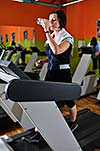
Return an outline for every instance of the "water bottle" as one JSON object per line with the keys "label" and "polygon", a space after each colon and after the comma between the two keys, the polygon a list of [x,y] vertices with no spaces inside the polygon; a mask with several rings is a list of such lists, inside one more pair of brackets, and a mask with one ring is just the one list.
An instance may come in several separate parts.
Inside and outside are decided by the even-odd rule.
{"label": "water bottle", "polygon": [[44,24],[44,22],[42,18],[38,18],[37,20],[37,24],[42,25]]}

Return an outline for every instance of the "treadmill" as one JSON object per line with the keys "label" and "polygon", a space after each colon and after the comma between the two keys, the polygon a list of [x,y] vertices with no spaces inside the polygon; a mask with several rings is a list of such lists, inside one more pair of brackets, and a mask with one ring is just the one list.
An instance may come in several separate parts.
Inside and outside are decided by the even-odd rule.
{"label": "treadmill", "polygon": [[[41,125],[42,122],[45,123],[51,119],[48,117],[45,122],[45,118],[40,118],[41,114],[41,113],[37,116],[36,112],[38,113],[39,110],[42,105],[42,111],[44,111],[44,106],[48,107],[47,108],[47,113],[49,110],[51,104],[51,109],[53,109],[52,107],[56,108],[57,110],[57,118],[59,113],[60,118],[64,123],[67,127],[68,132],[69,136],[66,136],[68,141],[67,143],[70,142],[69,147],[74,145],[78,147],[77,151],[81,150],[86,151],[91,151],[92,149],[99,148],[100,146],[100,116],[95,113],[90,111],[89,109],[85,109],[78,112],[79,127],[78,128],[73,134],[65,123],[69,119],[69,115],[64,118],[63,118],[58,109],[55,103],[58,99],[59,97],[62,101],[66,98],[71,100],[77,98],[75,99],[78,99],[80,95],[80,86],[74,83],[72,84],[59,83],[43,81],[40,81],[28,79],[18,79],[14,78],[16,79],[9,81],[6,88],[6,97],[10,99],[14,102],[21,102],[25,108],[24,108],[29,115],[32,116],[31,118],[34,122],[35,126],[40,126],[38,125],[37,124],[39,120]],[[37,136],[37,139],[33,137],[35,133],[34,129],[30,129],[20,134],[10,137],[7,141],[8,144],[16,151],[27,151],[35,150],[38,151],[53,151],[54,149],[51,144],[53,143],[49,142],[48,144],[48,139],[49,138],[44,135],[45,131],[42,131],[41,126],[39,127],[40,133],[39,140]],[[56,136],[55,135],[56,140],[61,140],[64,144],[64,140],[63,142],[60,135],[60,139]],[[5,70],[9,68],[11,67],[6,65]],[[35,110],[35,113],[33,117],[33,111],[31,109]],[[28,94],[24,93],[27,92],[26,90],[28,90]],[[66,90],[68,90],[68,92],[66,95]],[[37,108],[36,110],[37,104],[39,108]],[[55,146],[56,141],[53,145]],[[62,92],[63,93],[58,93],[58,92]],[[16,69],[16,73],[17,75],[17,71]],[[37,90],[39,91],[37,94]],[[52,132],[52,128],[50,131]],[[73,143],[71,142],[76,141]],[[3,62],[2,65],[3,67]],[[46,91],[47,93],[44,92]],[[52,113],[51,111],[50,114]],[[61,150],[64,151],[66,150]]]}

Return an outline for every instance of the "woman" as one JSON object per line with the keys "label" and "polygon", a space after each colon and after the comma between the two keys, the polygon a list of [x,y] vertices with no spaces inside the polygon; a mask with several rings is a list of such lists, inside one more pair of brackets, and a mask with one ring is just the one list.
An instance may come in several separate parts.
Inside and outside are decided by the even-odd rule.
{"label": "woman", "polygon": [[[44,64],[44,63],[48,61],[48,70],[45,79],[47,81],[64,82],[71,83],[72,81],[71,75],[70,72],[70,56],[72,48],[73,42],[73,38],[65,29],[66,21],[66,17],[65,13],[61,10],[56,10],[52,12],[51,12],[49,16],[49,20],[45,19],[43,19],[43,23],[42,26],[46,35],[47,40],[46,43],[46,53],[48,57],[41,60],[39,60],[36,62],[36,66],[40,66]],[[63,103],[59,102],[61,103],[57,104],[59,108],[63,105],[65,104],[68,106],[70,114],[70,122],[68,122],[69,126],[73,132],[78,126],[77,121],[77,109],[75,104],[74,101],[64,101]],[[52,35],[51,33],[52,31]]]}

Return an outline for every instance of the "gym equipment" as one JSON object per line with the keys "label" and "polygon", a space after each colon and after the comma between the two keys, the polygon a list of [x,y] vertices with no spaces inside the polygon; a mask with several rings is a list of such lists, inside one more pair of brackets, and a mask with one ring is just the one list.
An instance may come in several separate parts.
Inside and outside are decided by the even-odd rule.
{"label": "gym equipment", "polygon": [[[19,60],[20,56],[21,58],[22,50],[17,47],[15,48],[10,46],[4,49],[2,49],[2,53],[0,57],[0,59],[7,61],[10,61],[11,58],[14,53],[16,53],[16,56],[13,61],[14,64],[18,65]],[[6,50],[6,56],[4,56],[5,52]]]}
{"label": "gym equipment", "polygon": [[6,50],[6,49],[3,48],[1,49],[2,51],[0,55],[0,61],[2,59],[4,54]]}
{"label": "gym equipment", "polygon": [[[73,90],[75,90],[75,86],[79,92],[75,93],[79,95],[80,89],[79,85],[60,83],[42,81],[26,80],[25,80],[16,79],[11,81],[11,82],[7,84],[6,94],[9,98],[15,102],[18,100],[22,103],[23,107],[29,115],[34,122],[38,128],[40,133],[51,149],[52,150],[63,151],[68,150],[72,151],[78,149],[73,146],[73,138],[69,136],[69,130],[67,126],[66,127],[67,135],[66,137],[66,132],[62,131],[62,127],[64,131],[64,124],[62,114],[60,118],[60,113],[54,101],[54,100],[57,101],[59,97],[59,93],[61,92],[60,100],[63,100],[64,98],[63,96],[66,94],[65,98],[66,97],[69,101],[69,96],[67,95],[71,95],[73,94],[76,98],[79,96],[75,96],[75,94]],[[74,135],[76,139],[79,143],[81,147],[84,151],[90,151],[95,148],[100,146],[100,116],[95,113],[94,113],[87,109],[78,112],[79,126],[79,127],[74,133]],[[67,92],[67,87],[71,86],[72,91],[69,90],[68,94],[65,92]],[[65,116],[65,121],[68,121],[69,117],[68,115],[66,118]],[[29,138],[25,140],[30,144],[29,142],[31,142]],[[24,95],[26,91],[28,91],[27,95]],[[63,85],[64,87],[62,92],[62,89]],[[68,141],[66,143],[65,139],[66,140]],[[53,89],[51,92],[51,88]],[[65,87],[65,91],[64,93],[64,89]],[[52,99],[52,95],[54,96]],[[45,150],[49,151],[49,149]],[[70,140],[71,144],[69,142]],[[54,89],[54,94],[53,92]],[[46,91],[47,93],[44,92]],[[59,131],[60,128],[60,133]]]}
{"label": "gym equipment", "polygon": [[44,64],[39,74],[39,79],[41,80],[45,80],[45,75],[46,77],[48,63],[44,63]]}
{"label": "gym equipment", "polygon": [[[31,101],[35,101],[35,102],[40,100],[40,101],[44,100],[42,101],[56,100],[54,101],[59,102],[59,100],[74,100],[79,98],[81,91],[81,89],[78,84],[72,83],[73,84],[68,83],[54,82],[41,81],[35,80],[26,80],[28,81],[22,80],[15,80],[8,83],[9,87],[8,89],[6,84],[7,93],[7,97],[11,100],[15,100],[14,101],[18,100],[20,103],[23,99],[24,102],[27,102],[28,99],[31,103]],[[21,93],[19,93],[19,90],[21,90]],[[26,93],[24,92],[28,92],[29,93],[28,94]],[[30,91],[29,92],[28,91],[30,88]],[[48,90],[50,91],[47,91]],[[40,95],[37,95],[38,94]]]}
{"label": "gym equipment", "polygon": [[29,76],[27,76],[24,72],[20,71],[22,70],[16,67],[18,66],[15,66],[12,62],[3,60],[0,60],[0,79],[2,79],[4,81],[8,82],[15,78],[16,79],[20,78],[19,77],[23,79],[30,79]]}
{"label": "gym equipment", "polygon": [[[17,67],[13,65],[16,64],[14,65],[18,65],[19,61],[19,59],[21,56],[22,50],[17,47],[16,48],[10,47],[9,47],[7,51],[7,54],[5,58],[4,58],[3,57],[6,50],[7,49],[2,49],[2,52],[0,56],[1,60],[2,59],[2,58],[5,59],[0,61],[1,66],[0,69],[0,79],[4,80],[2,81],[4,82],[0,81],[0,93],[1,95],[4,89],[5,83],[11,80],[11,79],[18,78],[19,78],[19,76],[17,75],[22,73],[21,72],[21,70],[15,68]],[[29,78],[29,76],[32,77],[30,78],[34,77],[34,74],[32,73],[33,71],[34,64],[37,58],[37,53],[35,53],[33,52],[29,61],[25,68],[25,71],[24,72],[28,73],[26,74],[23,73],[22,75],[24,76],[22,76],[20,75],[20,79],[21,77],[23,78],[27,78],[25,77]],[[2,108],[1,105],[0,108],[0,119],[3,118],[8,118],[8,116]],[[16,55],[13,61],[13,63],[11,63],[8,61],[12,58],[11,57],[15,52],[16,54]],[[8,108],[8,105],[6,105],[6,107],[5,106],[5,104],[6,103],[2,102],[2,106],[4,106],[3,108],[7,108]],[[9,70],[11,71],[7,71],[6,70],[4,66],[8,66],[8,70]],[[10,74],[6,74],[6,72],[10,72]],[[15,71],[16,72],[13,72],[11,70],[11,69]],[[12,108],[11,102],[9,106],[11,106]],[[14,121],[16,121],[15,118],[14,119],[13,117]],[[18,72],[18,74],[15,74],[17,72]],[[13,73],[12,74],[11,76],[11,72]],[[10,69],[9,67],[10,65]],[[28,77],[27,75],[29,75]],[[3,67],[2,65],[3,64]],[[6,110],[7,112],[7,109]],[[8,112],[9,114],[9,111]],[[3,120],[4,122],[4,119]]]}
{"label": "gym equipment", "polygon": [[[40,80],[44,80],[47,72],[47,67],[48,63],[44,63],[44,64],[41,69],[37,69],[35,66],[34,69],[33,68],[32,73],[36,74],[37,75],[37,79]],[[31,49],[33,53],[37,53],[38,56],[46,56],[45,52],[41,52],[43,51],[39,52],[41,51],[36,47],[30,47],[30,49]],[[35,61],[37,60],[36,58]],[[34,61],[34,63],[35,63],[35,62]]]}
{"label": "gym equipment", "polygon": [[[51,151],[51,148],[45,143],[44,145],[44,139],[43,139],[39,141],[34,138],[35,133],[33,127],[37,126],[39,130],[39,132],[41,131],[44,135],[45,131],[44,128],[41,130],[42,129],[41,125],[42,124],[46,126],[43,126],[48,128],[49,126],[50,130],[48,133],[50,132],[50,136],[55,134],[51,131],[54,122],[55,122],[56,118],[60,117],[58,109],[55,103],[54,103],[50,94],[48,94],[52,101],[51,103],[49,99],[46,103],[46,100],[44,102],[44,98],[45,99],[49,98],[45,96],[43,89],[47,92],[51,92],[51,89],[48,88],[50,87],[56,91],[55,88],[56,87],[57,90],[58,86],[53,87],[55,85],[52,83],[48,83],[40,81],[35,81],[33,79],[32,84],[34,86],[31,86],[32,89],[35,88],[34,83],[35,82],[37,82],[35,84],[38,90],[38,86],[42,97],[43,94],[43,102],[38,101],[42,98],[40,97],[39,96],[39,91],[37,94],[35,90],[31,91],[29,95],[26,97],[33,95],[33,97],[31,98],[27,98],[28,102],[25,101],[27,101],[24,94],[20,100],[23,98],[25,102],[20,102],[21,104],[21,108],[18,112],[20,116],[17,116],[17,121],[21,122],[26,120],[23,120],[23,113],[27,113],[25,114],[28,115],[29,121],[30,123],[30,119],[32,125],[28,127],[27,123],[23,122],[23,124],[20,124],[25,128],[26,126],[26,131],[22,133],[9,138],[7,141],[15,151],[20,150],[18,151],[22,151],[22,147],[23,147],[23,151],[39,150],[44,151]],[[94,113],[87,109],[78,112],[79,126],[79,128],[75,131],[74,135],[81,147],[84,151],[90,151],[95,148],[99,146],[100,148],[100,116]],[[18,84],[18,86],[22,85],[21,90],[19,89],[19,95],[21,91],[26,89],[24,89],[24,81],[22,81],[23,84],[19,84],[18,83],[20,82],[15,80],[11,81],[9,81],[9,86],[8,88],[8,83],[6,88],[8,92],[8,95],[10,95],[10,91],[12,95],[15,95],[15,91],[16,85],[14,89],[11,87],[17,84]],[[65,121],[61,124],[60,125],[56,123],[56,124],[60,126],[61,125],[60,130],[60,136],[58,139],[58,135],[53,136],[54,139],[55,137],[55,141],[52,143],[53,139],[50,143],[54,144],[55,145],[59,139],[60,142],[64,140],[60,138],[62,137],[61,129],[62,125]],[[9,110],[11,109],[12,114],[16,114],[13,111],[17,111],[18,104],[12,111],[11,105],[10,106]],[[6,65],[5,69],[6,74],[8,73],[6,71],[9,71],[8,74],[10,74],[11,69],[9,70],[7,69],[11,67],[9,64],[8,68]],[[38,95],[36,96],[38,100],[36,102],[32,102],[35,93]],[[72,145],[71,139],[67,136],[66,135],[68,142],[69,140],[71,144],[66,144],[69,148],[69,145]],[[30,80],[28,80],[29,84],[28,85],[27,81],[25,87],[30,84]],[[55,95],[59,95],[58,90]],[[61,84],[60,82],[61,86],[61,90],[62,89],[63,83]],[[6,101],[5,99],[6,104],[9,100],[8,98]],[[39,127],[38,127],[37,122],[40,123]],[[65,120],[66,120],[70,117],[67,116]],[[12,102],[12,104],[15,102],[11,101],[10,99],[10,103]],[[60,147],[60,151],[64,151]],[[27,91],[28,92],[30,91],[30,87]],[[41,112],[43,115],[43,117],[41,117]],[[61,119],[64,120],[63,118],[61,115]],[[17,67],[16,69],[16,75],[17,73]],[[68,93],[70,93],[72,97],[71,91]],[[70,148],[66,149],[70,151]],[[12,68],[13,72],[15,71]],[[48,138],[45,140],[48,141]],[[26,92],[22,92],[26,94]],[[53,98],[54,99],[56,100],[56,98]],[[41,128],[41,129],[39,129],[40,126]],[[54,128],[57,129],[57,127]],[[22,73],[21,76],[22,78]],[[15,104],[17,103],[16,101]],[[50,104],[50,109],[49,107]],[[35,113],[32,112],[34,111]],[[56,116],[55,114],[56,111]]]}
{"label": "gym equipment", "polygon": [[25,54],[23,55],[28,54],[32,52],[26,50],[22,50],[25,49],[21,47],[23,46],[17,46],[17,45],[14,47],[8,47],[7,50],[7,54],[5,58],[4,59],[0,58],[5,61],[10,61],[11,58],[14,53],[17,55],[15,56],[13,61],[12,62],[20,68],[24,70],[25,73],[30,74],[34,73],[33,70],[34,72],[34,67],[35,61],[36,61],[38,56],[38,52],[34,52],[32,49],[33,52],[28,63],[27,62],[27,66],[24,62],[24,64],[22,63],[23,64],[19,64],[19,60],[22,56],[23,52]]}
{"label": "gym equipment", "polygon": [[100,100],[100,89],[97,96],[97,100]]}
{"label": "gym equipment", "polygon": [[72,78],[72,82],[77,83],[80,85],[82,90],[81,95],[82,96],[86,95],[91,94],[97,91],[97,82],[98,78],[95,73],[91,72],[93,73],[87,73],[87,71],[89,67],[91,61],[91,57],[93,52],[93,49],[90,47],[82,47],[80,48],[81,52],[81,56],[82,56],[78,65]]}
{"label": "gym equipment", "polygon": [[10,100],[6,100],[5,96],[4,91],[6,84],[7,83],[11,81],[13,79],[30,79],[30,77],[29,77],[20,69],[14,64],[13,63],[8,61],[0,60],[0,79],[4,81],[1,83],[0,84],[0,104],[4,111],[3,113],[4,117],[6,114],[5,114],[5,111],[14,122],[19,122],[22,127],[27,130],[28,129],[33,128],[33,123],[32,125],[29,119],[24,111],[21,106],[21,103],[14,103]]}
{"label": "gym equipment", "polygon": [[[34,128],[34,122],[36,127],[37,126],[38,127],[40,131],[42,131],[44,137],[47,141],[53,150],[62,151],[60,150],[64,151],[68,149],[71,150],[75,149],[76,150],[81,151],[81,149],[79,145],[69,128],[62,115],[55,102],[54,101],[57,97],[56,92],[55,95],[52,99],[53,99],[53,102],[44,102],[46,103],[36,102],[34,105],[32,101],[32,104],[28,105],[30,106],[29,109],[32,106],[34,106],[36,111],[39,112],[38,117],[39,115],[42,120],[44,118],[44,115],[47,111],[48,109],[48,116],[45,117],[47,120],[49,117],[50,121],[49,121],[46,126],[43,121],[40,120],[38,124],[36,120],[35,122],[33,119],[35,117],[31,117],[30,115],[31,114],[27,112],[25,106],[24,107],[22,102],[21,105],[23,109],[23,111],[25,111],[28,116],[30,121],[33,125]],[[70,99],[74,99],[78,97],[79,97],[81,89],[80,88],[77,84],[68,85],[68,88],[67,85],[68,84],[60,83],[56,83],[56,87],[55,84],[55,83],[52,85],[49,83],[47,87],[47,82],[45,82],[43,80],[42,84],[44,83],[44,86],[49,89],[50,88],[53,86],[55,86],[61,94],[59,96],[61,101],[61,97],[63,100],[66,96],[69,101],[69,97]],[[72,92],[75,92],[74,89],[75,86],[76,93],[70,97],[67,92],[67,95],[66,94],[66,89],[68,90],[69,87],[69,90],[70,94],[72,89]],[[71,138],[73,145],[68,146],[66,143],[68,144],[71,142],[69,141],[66,142],[67,137]],[[41,84],[41,81],[36,81],[37,87],[40,85],[41,86],[40,91],[43,89],[44,89]],[[54,117],[55,115],[55,121],[52,121],[52,119],[51,112]],[[44,101],[44,97],[46,101],[47,100],[47,96],[46,98],[44,94],[42,98]],[[56,135],[58,135],[59,139],[60,140],[56,140]],[[62,143],[61,138],[61,136],[64,139]],[[61,122],[63,124],[59,125],[58,124],[56,124]],[[54,124],[50,125],[51,121],[50,123],[51,120],[53,123]],[[62,130],[62,132],[60,131],[59,130],[60,127]],[[52,90],[52,95],[54,95],[54,93]],[[36,113],[32,113],[35,115],[38,113]],[[41,111],[37,110],[40,108]],[[65,134],[66,130],[68,132]],[[63,88],[63,93],[61,93],[62,91]],[[8,97],[8,94],[5,96]],[[11,83],[11,82],[12,81],[8,82]],[[19,111],[18,114],[20,114]],[[35,118],[38,119],[38,118],[39,117]],[[37,99],[38,101],[38,96]],[[34,109],[30,110],[31,111]],[[10,65],[9,67],[11,67]],[[65,92],[64,90],[65,88]],[[58,126],[58,130],[57,128]],[[52,128],[52,132],[51,130]],[[5,69],[6,71],[6,68]],[[7,90],[7,87],[6,88]],[[34,89],[33,90],[34,92]],[[41,95],[42,97],[42,94]],[[44,114],[41,114],[42,113]]]}
{"label": "gym equipment", "polygon": [[14,48],[10,46],[7,48],[7,54],[4,59],[5,61],[10,60],[12,55],[14,52]]}
{"label": "gym equipment", "polygon": [[12,147],[8,145],[4,140],[0,138],[0,151],[15,151],[11,148]]}
{"label": "gym equipment", "polygon": [[34,65],[36,61],[38,56],[36,52],[33,52],[29,61],[24,70],[25,73],[33,73],[33,72],[34,68],[33,70],[34,66]]}
{"label": "gym equipment", "polygon": [[[16,83],[15,85],[23,85],[24,89],[28,86],[29,89],[29,84],[32,84],[30,85],[32,89],[32,90],[30,94],[34,93],[35,97],[31,97],[27,99],[31,101],[35,101],[35,102],[21,102],[23,106],[24,110],[25,108],[27,113],[28,114],[33,122],[38,128],[40,133],[48,144],[52,150],[58,151],[73,150],[77,151],[81,151],[81,149],[79,145],[71,131],[64,119],[54,100],[58,100],[58,97],[60,100],[64,100],[66,98],[68,101],[69,99],[71,100],[79,97],[80,95],[81,90],[79,86],[76,84],[54,83],[56,82],[36,81],[32,80],[27,81],[23,80],[22,81],[16,80],[17,84]],[[12,87],[15,91],[16,93],[17,88],[14,84],[12,80],[8,85],[6,96],[10,98],[11,97],[12,98],[10,94],[11,90],[9,89]],[[47,93],[47,97],[45,93],[48,89],[49,90],[52,92],[50,93],[51,94]],[[14,94],[15,98],[14,100],[18,99],[16,97],[17,95],[13,93],[14,91],[11,93]],[[52,87],[56,91],[51,91]],[[37,90],[39,95],[35,94]],[[25,101],[26,97],[26,96],[22,99]],[[22,97],[20,98],[19,96],[19,101],[23,98]],[[22,90],[22,88],[19,88],[19,90]],[[37,99],[38,101],[37,103],[36,101]],[[76,93],[75,91],[76,88]],[[10,86],[11,83],[11,87]],[[13,87],[12,85],[13,83]],[[44,88],[44,92],[43,90]],[[69,88],[69,92],[68,90]],[[70,92],[70,96],[69,94]],[[72,94],[73,92],[73,96]]]}

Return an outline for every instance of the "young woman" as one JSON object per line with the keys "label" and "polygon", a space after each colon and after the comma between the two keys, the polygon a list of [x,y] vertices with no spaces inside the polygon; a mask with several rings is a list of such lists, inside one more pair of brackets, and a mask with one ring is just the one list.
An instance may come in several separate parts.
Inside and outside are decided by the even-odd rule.
{"label": "young woman", "polygon": [[[43,23],[42,26],[47,38],[46,45],[46,50],[47,58],[45,58],[36,62],[36,66],[40,66],[44,64],[44,63],[48,61],[48,70],[45,79],[47,81],[64,82],[71,83],[72,81],[70,70],[70,56],[73,44],[73,37],[65,30],[66,22],[66,16],[63,10],[55,10],[49,14],[49,20],[45,19],[43,19]],[[78,127],[77,118],[77,109],[74,101],[73,100],[67,101],[65,100],[62,104],[61,102],[57,104],[59,108],[63,105],[65,104],[68,106],[70,114],[70,122],[68,123],[72,131],[73,131]]]}

